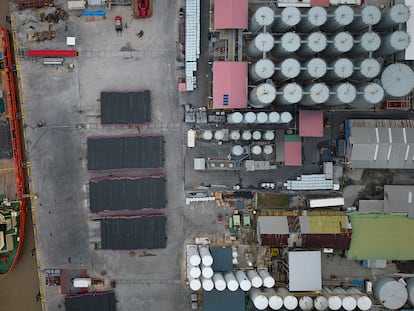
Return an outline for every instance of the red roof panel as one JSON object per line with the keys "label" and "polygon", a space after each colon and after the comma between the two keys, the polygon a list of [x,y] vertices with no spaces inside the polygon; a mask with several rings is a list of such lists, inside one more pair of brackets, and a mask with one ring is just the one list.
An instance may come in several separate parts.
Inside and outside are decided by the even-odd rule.
{"label": "red roof panel", "polygon": [[323,137],[323,112],[315,110],[299,110],[299,136],[304,137]]}
{"label": "red roof panel", "polygon": [[285,166],[302,166],[302,143],[300,142],[293,142],[285,141],[284,145],[284,149],[285,155],[284,153],[285,161]]}
{"label": "red roof panel", "polygon": [[248,0],[214,0],[214,29],[248,29]]}

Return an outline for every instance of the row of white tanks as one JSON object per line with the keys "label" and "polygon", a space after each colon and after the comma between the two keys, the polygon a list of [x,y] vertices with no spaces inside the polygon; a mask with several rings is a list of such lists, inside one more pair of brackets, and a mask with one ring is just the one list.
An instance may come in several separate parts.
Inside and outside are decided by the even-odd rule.
{"label": "row of white tanks", "polygon": [[232,124],[239,124],[243,123],[250,124],[285,124],[290,123],[293,119],[292,114],[286,111],[284,112],[275,112],[277,111],[269,112],[260,112],[256,113],[251,111],[243,113],[239,112],[234,112],[227,115],[227,123]]}
{"label": "row of white tanks", "polygon": [[249,27],[249,31],[254,32],[258,32],[264,29],[268,32],[273,32],[282,33],[294,28],[297,32],[309,32],[315,29],[319,29],[328,33],[334,33],[341,29],[356,33],[368,28],[382,32],[391,30],[399,25],[407,22],[410,15],[410,10],[405,4],[396,4],[388,8],[381,10],[378,6],[370,5],[353,7],[346,5],[341,5],[337,7],[326,8],[317,6],[302,11],[295,7],[288,7],[281,9],[275,10],[269,7],[261,7],[257,9],[250,19]]}

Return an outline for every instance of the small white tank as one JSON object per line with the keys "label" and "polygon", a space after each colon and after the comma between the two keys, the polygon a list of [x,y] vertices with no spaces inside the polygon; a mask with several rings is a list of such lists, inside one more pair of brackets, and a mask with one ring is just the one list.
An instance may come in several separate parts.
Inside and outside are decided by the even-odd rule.
{"label": "small white tank", "polygon": [[279,122],[280,118],[280,117],[279,113],[274,111],[275,112],[270,112],[268,115],[268,123],[273,124],[277,124]]}
{"label": "small white tank", "polygon": [[239,284],[236,279],[232,271],[224,273],[224,278],[226,282],[227,286],[227,288],[231,291],[235,291],[239,288]]}
{"label": "small white tank", "polygon": [[251,289],[252,285],[244,271],[240,270],[239,270],[237,271],[236,272],[236,278],[239,283],[240,288],[245,292],[249,291]]}
{"label": "small white tank", "polygon": [[274,132],[270,130],[266,130],[268,131],[265,131],[263,136],[264,140],[270,141],[274,140],[275,136]]}
{"label": "small white tank", "polygon": [[204,278],[208,278],[208,279],[212,278],[214,273],[212,268],[210,266],[206,266],[202,264],[201,265],[201,271],[202,275]]}
{"label": "small white tank", "polygon": [[218,130],[216,131],[215,131],[214,135],[214,139],[217,140],[223,140],[224,136],[224,132],[222,130]]}
{"label": "small white tank", "polygon": [[284,297],[284,305],[287,310],[295,310],[297,308],[298,304],[298,299],[294,296],[292,295],[288,295]]}
{"label": "small white tank", "polygon": [[243,121],[243,117],[242,113],[238,112],[236,112],[229,114],[227,117],[227,122],[233,124],[238,124],[242,122]]}
{"label": "small white tank", "polygon": [[322,296],[319,296],[314,299],[314,306],[316,310],[321,311],[325,311],[328,307],[328,300],[326,297]]}
{"label": "small white tank", "polygon": [[206,266],[211,266],[213,263],[213,258],[208,247],[207,246],[203,246],[199,248],[199,252],[202,260],[203,265]]}
{"label": "small white tank", "polygon": [[191,290],[196,291],[200,290],[201,288],[201,283],[199,279],[197,278],[193,278],[189,277],[189,285],[191,289]]}
{"label": "small white tank", "polygon": [[214,283],[211,278],[207,278],[201,277],[201,281],[203,290],[208,291],[212,291],[214,288]]}
{"label": "small white tank", "polygon": [[370,298],[363,294],[361,290],[357,288],[349,288],[348,290],[347,288],[347,293],[351,296],[356,300],[358,309],[362,311],[366,311],[371,309],[372,305],[372,302]]}
{"label": "small white tank", "polygon": [[258,145],[255,145],[251,147],[251,151],[253,155],[260,155],[262,152],[262,147]]}
{"label": "small white tank", "polygon": [[293,119],[293,118],[290,112],[282,112],[280,116],[280,120],[279,123],[285,124],[290,123]]}
{"label": "small white tank", "polygon": [[347,311],[351,311],[355,310],[357,306],[357,302],[355,298],[352,296],[345,296],[342,301],[343,309]]}
{"label": "small white tank", "polygon": [[301,310],[306,310],[304,311],[312,310],[313,306],[313,299],[311,297],[307,296],[304,296],[299,299],[299,306]]}
{"label": "small white tank", "polygon": [[268,306],[268,299],[267,297],[263,295],[262,291],[256,288],[255,288],[251,290],[249,294],[250,298],[254,305],[256,309],[261,310],[265,310]]}
{"label": "small white tank", "polygon": [[255,113],[250,111],[250,112],[245,113],[244,116],[244,123],[246,123],[250,124],[255,123],[256,119],[256,115]]}
{"label": "small white tank", "polygon": [[236,145],[232,147],[232,153],[233,155],[239,157],[237,156],[242,156],[244,153],[244,148],[240,145]]}
{"label": "small white tank", "polygon": [[370,31],[372,32],[367,32],[361,35],[357,38],[355,43],[353,49],[346,55],[353,56],[368,55],[369,52],[373,52],[377,50],[378,50],[381,45],[381,38],[377,33]]}
{"label": "small white tank", "polygon": [[188,261],[190,265],[194,266],[198,266],[201,262],[201,258],[198,251],[196,246],[189,246],[187,250]]}
{"label": "small white tank", "polygon": [[204,132],[203,130],[202,137],[205,140],[212,140],[213,136],[213,132],[209,130],[205,130]]}
{"label": "small white tank", "polygon": [[271,288],[274,287],[275,283],[275,282],[274,278],[270,275],[268,271],[264,270],[260,270],[259,273],[259,274],[263,281],[263,286],[267,288]]}
{"label": "small white tank", "polygon": [[232,130],[230,133],[230,139],[235,141],[240,139],[241,136],[240,131],[236,130]]}
{"label": "small white tank", "polygon": [[352,106],[357,107],[372,107],[377,104],[381,102],[384,98],[384,90],[381,85],[372,82],[364,85],[361,85],[358,90],[363,94],[358,94],[357,97],[356,101],[352,104]]}
{"label": "small white tank", "polygon": [[263,153],[266,155],[269,155],[273,153],[273,147],[270,145],[265,145],[263,149]]}
{"label": "small white tank", "polygon": [[268,116],[266,112],[260,112],[256,114],[256,123],[261,124],[263,124],[267,122],[268,120]]}
{"label": "small white tank", "polygon": [[247,275],[253,287],[258,288],[260,288],[263,284],[263,282],[261,278],[255,270],[248,270],[247,273]]}
{"label": "small white tank", "polygon": [[244,130],[242,133],[242,140],[249,141],[253,138],[252,137],[251,131],[248,130]]}
{"label": "small white tank", "polygon": [[194,278],[199,278],[201,275],[201,269],[197,266],[191,266],[189,270],[189,274],[192,278],[196,279]]}
{"label": "small white tank", "polygon": [[215,272],[213,276],[214,285],[216,289],[216,290],[220,291],[224,291],[226,288],[226,283],[224,279],[222,274],[218,272]]}
{"label": "small white tank", "polygon": [[253,140],[261,140],[261,138],[262,136],[260,131],[256,130],[254,132],[253,130],[252,136]]}
{"label": "small white tank", "polygon": [[263,291],[263,292],[268,298],[269,304],[269,308],[272,310],[280,310],[283,306],[283,299],[278,295],[277,295],[275,290],[273,289],[275,288],[265,288]]}

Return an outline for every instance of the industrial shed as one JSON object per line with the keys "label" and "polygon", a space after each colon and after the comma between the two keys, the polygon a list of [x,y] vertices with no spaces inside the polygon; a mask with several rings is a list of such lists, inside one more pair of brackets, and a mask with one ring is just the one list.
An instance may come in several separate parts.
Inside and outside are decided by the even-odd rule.
{"label": "industrial shed", "polygon": [[323,111],[313,110],[299,110],[299,136],[304,137],[324,137],[323,122]]}
{"label": "industrial shed", "polygon": [[247,29],[248,25],[248,0],[222,0],[214,2],[214,29]]}
{"label": "industrial shed", "polygon": [[163,136],[125,136],[123,137],[89,137],[87,141],[88,151],[88,170],[130,169],[137,168],[161,168],[163,165]]}
{"label": "industrial shed", "polygon": [[115,298],[115,294],[112,292],[105,292],[101,293],[93,293],[76,296],[69,296],[65,297],[65,307],[66,311],[79,311],[83,310],[94,311],[115,311],[116,309]]}
{"label": "industrial shed", "polygon": [[151,122],[151,108],[150,91],[146,90],[141,92],[101,92],[101,124],[143,124]]}
{"label": "industrial shed", "polygon": [[284,155],[285,163],[284,161],[285,166],[302,166],[302,143],[301,138],[295,135],[286,135],[284,140]]}
{"label": "industrial shed", "polygon": [[138,210],[147,208],[154,209],[164,208],[166,203],[165,184],[165,176],[160,175],[154,176],[141,176],[115,177],[95,178],[90,180],[90,208],[93,213],[105,211],[134,210]]}
{"label": "industrial shed", "polygon": [[151,249],[166,248],[166,217],[162,214],[158,214],[156,215],[146,215],[127,217],[117,217],[105,218],[100,220],[101,230],[101,249],[123,250],[144,249]]}
{"label": "industrial shed", "polygon": [[289,277],[289,290],[293,292],[296,291],[320,291],[322,288],[321,256],[321,251],[297,251],[288,253]]}

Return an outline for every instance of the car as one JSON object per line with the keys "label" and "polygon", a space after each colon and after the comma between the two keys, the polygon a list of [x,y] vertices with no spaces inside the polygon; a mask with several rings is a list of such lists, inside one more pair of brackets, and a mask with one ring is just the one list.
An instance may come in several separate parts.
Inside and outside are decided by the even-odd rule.
{"label": "car", "polygon": [[122,18],[121,16],[117,16],[114,18],[115,24],[115,29],[118,33],[119,32],[123,30],[123,25]]}
{"label": "car", "polygon": [[179,19],[183,19],[184,17],[184,9],[182,8],[180,8],[178,13],[178,17]]}

